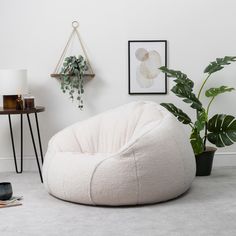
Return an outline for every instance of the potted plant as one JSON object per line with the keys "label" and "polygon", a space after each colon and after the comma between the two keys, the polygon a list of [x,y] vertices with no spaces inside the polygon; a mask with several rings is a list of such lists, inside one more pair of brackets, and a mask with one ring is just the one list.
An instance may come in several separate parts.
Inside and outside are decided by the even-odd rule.
{"label": "potted plant", "polygon": [[159,69],[170,77],[174,78],[175,84],[171,90],[175,95],[183,99],[183,101],[196,111],[196,118],[193,122],[190,117],[184,112],[171,103],[162,103],[160,104],[169,111],[182,123],[191,127],[190,143],[191,143],[196,159],[197,171],[196,176],[205,176],[210,175],[211,171],[213,158],[216,148],[206,146],[206,140],[218,147],[223,147],[232,145],[236,140],[236,121],[235,116],[223,114],[215,114],[213,117],[209,118],[209,111],[212,104],[216,97],[224,93],[233,91],[235,89],[227,86],[222,86],[215,88],[211,88],[205,91],[205,96],[210,99],[208,104],[205,108],[200,100],[205,84],[214,73],[224,68],[224,66],[228,65],[235,61],[236,61],[236,57],[225,56],[224,58],[218,58],[212,62],[205,68],[204,73],[206,76],[197,94],[194,93],[194,82],[187,77],[188,76],[180,71],[168,69],[167,67],[162,67]]}
{"label": "potted plant", "polygon": [[76,98],[78,102],[78,106],[82,111],[83,107],[83,101],[82,96],[84,92],[84,85],[83,87],[84,81],[84,75],[86,70],[87,72],[88,68],[87,63],[83,56],[79,55],[78,57],[74,56],[70,56],[65,58],[60,74],[61,88],[64,93],[69,92],[70,97],[74,102],[75,95],[77,93]]}

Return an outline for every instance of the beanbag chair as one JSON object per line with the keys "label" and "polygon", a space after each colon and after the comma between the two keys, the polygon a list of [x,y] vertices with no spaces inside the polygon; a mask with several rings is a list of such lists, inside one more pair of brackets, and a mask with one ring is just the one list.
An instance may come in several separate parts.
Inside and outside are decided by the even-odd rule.
{"label": "beanbag chair", "polygon": [[138,101],[127,104],[100,114],[86,120],[77,123],[64,129],[51,138],[45,158],[43,169],[43,173],[44,185],[49,193],[58,198],[71,202],[94,205],[108,205],[113,206],[147,204],[165,201],[176,197],[184,193],[190,186],[194,178],[196,171],[194,155],[190,144],[181,125],[170,112],[161,106],[153,102],[143,101]]}

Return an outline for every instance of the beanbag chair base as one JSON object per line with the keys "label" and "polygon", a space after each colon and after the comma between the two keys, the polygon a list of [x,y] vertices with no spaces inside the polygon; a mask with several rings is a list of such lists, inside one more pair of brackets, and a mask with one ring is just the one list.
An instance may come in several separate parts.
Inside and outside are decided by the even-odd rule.
{"label": "beanbag chair base", "polygon": [[68,127],[58,133],[50,140],[44,163],[43,170],[44,185],[49,193],[61,199],[72,202],[93,205],[103,205],[114,206],[148,204],[166,201],[177,197],[189,189],[196,173],[195,160],[193,152],[190,144],[181,125],[166,109],[153,102],[148,102],[141,101],[130,103],[125,105],[98,115],[91,118]]}

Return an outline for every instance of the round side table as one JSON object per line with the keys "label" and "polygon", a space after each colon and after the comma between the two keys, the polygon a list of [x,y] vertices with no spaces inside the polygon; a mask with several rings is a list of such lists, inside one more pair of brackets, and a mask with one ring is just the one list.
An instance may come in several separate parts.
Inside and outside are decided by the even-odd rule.
{"label": "round side table", "polygon": [[[0,115],[8,115],[10,132],[11,137],[12,147],[14,159],[16,173],[22,173],[23,171],[23,115],[26,114],[28,122],[30,132],[33,146],[35,154],[37,164],[41,182],[43,182],[42,174],[36,146],[32,127],[30,118],[30,114],[34,114],[36,125],[37,133],[38,137],[39,147],[42,165],[43,163],[43,154],[39,127],[38,118],[37,114],[45,111],[45,107],[39,106],[36,107],[32,109],[17,110],[15,109],[5,109],[2,107],[0,107]],[[20,142],[21,146],[20,155],[20,171],[18,168],[16,156],[14,141],[11,119],[11,115],[20,115],[20,120],[21,138]]]}

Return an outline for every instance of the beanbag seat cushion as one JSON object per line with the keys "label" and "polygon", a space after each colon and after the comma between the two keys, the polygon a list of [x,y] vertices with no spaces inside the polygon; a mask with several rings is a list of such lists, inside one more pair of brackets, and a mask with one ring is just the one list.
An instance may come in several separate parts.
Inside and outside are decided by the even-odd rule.
{"label": "beanbag seat cushion", "polygon": [[55,197],[71,202],[94,205],[108,205],[113,206],[147,204],[160,202],[175,198],[188,190],[195,176],[196,171],[194,154],[188,139],[182,127],[173,115],[161,106],[153,102],[145,101],[139,101],[127,104],[100,114],[86,120],[77,123],[64,129],[52,137],[49,143],[43,168],[43,174],[44,184],[48,192]]}

